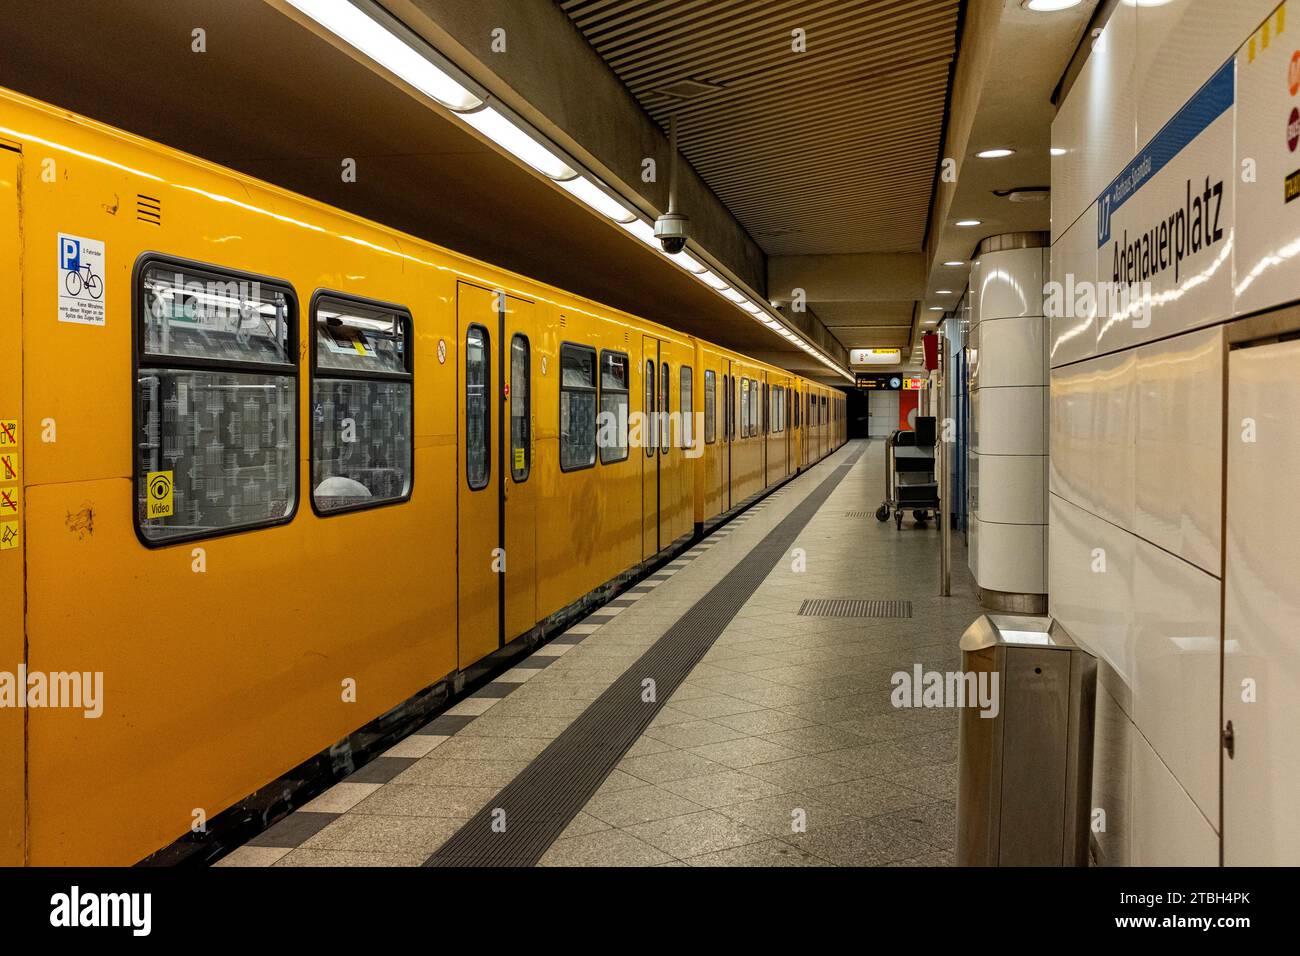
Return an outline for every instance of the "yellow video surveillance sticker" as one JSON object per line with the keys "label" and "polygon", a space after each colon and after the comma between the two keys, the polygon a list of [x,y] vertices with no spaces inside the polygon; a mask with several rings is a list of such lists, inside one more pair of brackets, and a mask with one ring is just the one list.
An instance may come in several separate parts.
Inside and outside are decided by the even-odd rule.
{"label": "yellow video surveillance sticker", "polygon": [[6,550],[17,549],[19,544],[20,535],[19,524],[15,521],[2,521],[0,524],[0,551]]}
{"label": "yellow video surveillance sticker", "polygon": [[148,473],[146,481],[147,497],[147,519],[173,516],[173,471],[159,471]]}

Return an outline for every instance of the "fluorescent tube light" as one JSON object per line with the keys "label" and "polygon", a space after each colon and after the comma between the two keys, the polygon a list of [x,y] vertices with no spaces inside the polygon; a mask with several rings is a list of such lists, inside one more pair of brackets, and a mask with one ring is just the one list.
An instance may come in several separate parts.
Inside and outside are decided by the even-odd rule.
{"label": "fluorescent tube light", "polygon": [[488,106],[474,112],[458,114],[464,121],[511,154],[536,170],[555,180],[571,178],[577,174],[552,152],[492,107]]}
{"label": "fluorescent tube light", "polygon": [[620,202],[608,194],[586,178],[579,176],[572,179],[557,181],[557,185],[597,212],[619,223],[627,223],[637,218],[635,214]]}
{"label": "fluorescent tube light", "polygon": [[287,0],[291,5],[395,75],[448,108],[459,111],[474,109],[482,105],[482,100],[438,67],[427,57],[351,4],[337,0]]}

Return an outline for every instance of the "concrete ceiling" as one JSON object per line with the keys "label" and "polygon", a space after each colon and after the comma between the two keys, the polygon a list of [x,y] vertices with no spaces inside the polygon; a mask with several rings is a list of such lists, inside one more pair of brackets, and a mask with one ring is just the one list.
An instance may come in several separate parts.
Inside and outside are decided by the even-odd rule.
{"label": "concrete ceiling", "polygon": [[[498,265],[772,361],[835,384],[844,383],[657,254],[492,147],[453,118],[325,40],[265,0],[120,0],[91,4],[80,0],[8,0],[0,25],[0,85],[139,134]],[[357,182],[344,183],[339,172],[344,157],[357,160]],[[206,30],[206,53],[192,51],[192,30]]]}
{"label": "concrete ceiling", "polygon": [[[917,251],[922,244],[939,144],[959,6],[958,0],[632,0],[559,0],[562,8],[654,119],[666,128],[670,115],[678,116],[681,152],[769,255]],[[795,29],[805,31],[807,52],[793,51]]]}
{"label": "concrete ceiling", "polygon": [[[909,346],[914,302],[923,295],[920,268],[906,299],[884,299],[871,287],[828,298],[822,292],[829,257],[845,257],[836,270],[847,276],[862,272],[861,254],[920,254],[925,237],[961,4],[954,0],[556,0],[654,121],[667,130],[670,116],[677,115],[681,153],[770,258],[783,260],[781,270],[769,269],[769,298],[792,310],[797,296],[845,348]],[[806,53],[793,50],[794,30],[804,30]]]}

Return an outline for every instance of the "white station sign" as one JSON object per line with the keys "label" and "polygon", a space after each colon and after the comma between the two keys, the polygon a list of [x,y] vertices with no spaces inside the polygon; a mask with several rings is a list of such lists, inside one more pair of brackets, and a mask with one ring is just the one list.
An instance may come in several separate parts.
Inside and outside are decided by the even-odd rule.
{"label": "white station sign", "polygon": [[901,363],[901,349],[892,349],[871,348],[867,349],[850,349],[850,365],[895,365]]}

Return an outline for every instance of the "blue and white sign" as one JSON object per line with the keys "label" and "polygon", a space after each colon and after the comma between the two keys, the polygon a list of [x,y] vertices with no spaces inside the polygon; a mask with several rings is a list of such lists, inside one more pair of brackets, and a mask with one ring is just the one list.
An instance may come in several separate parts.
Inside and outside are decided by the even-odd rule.
{"label": "blue and white sign", "polygon": [[97,326],[104,326],[106,319],[105,294],[106,279],[104,242],[60,233],[58,239],[58,321]]}
{"label": "blue and white sign", "polygon": [[1125,314],[1104,316],[1099,327],[1099,348],[1122,347],[1226,318],[1232,312],[1232,247],[1235,183],[1233,164],[1234,142],[1235,58],[1224,63],[1133,158],[1097,198],[1097,279],[1134,294]]}

